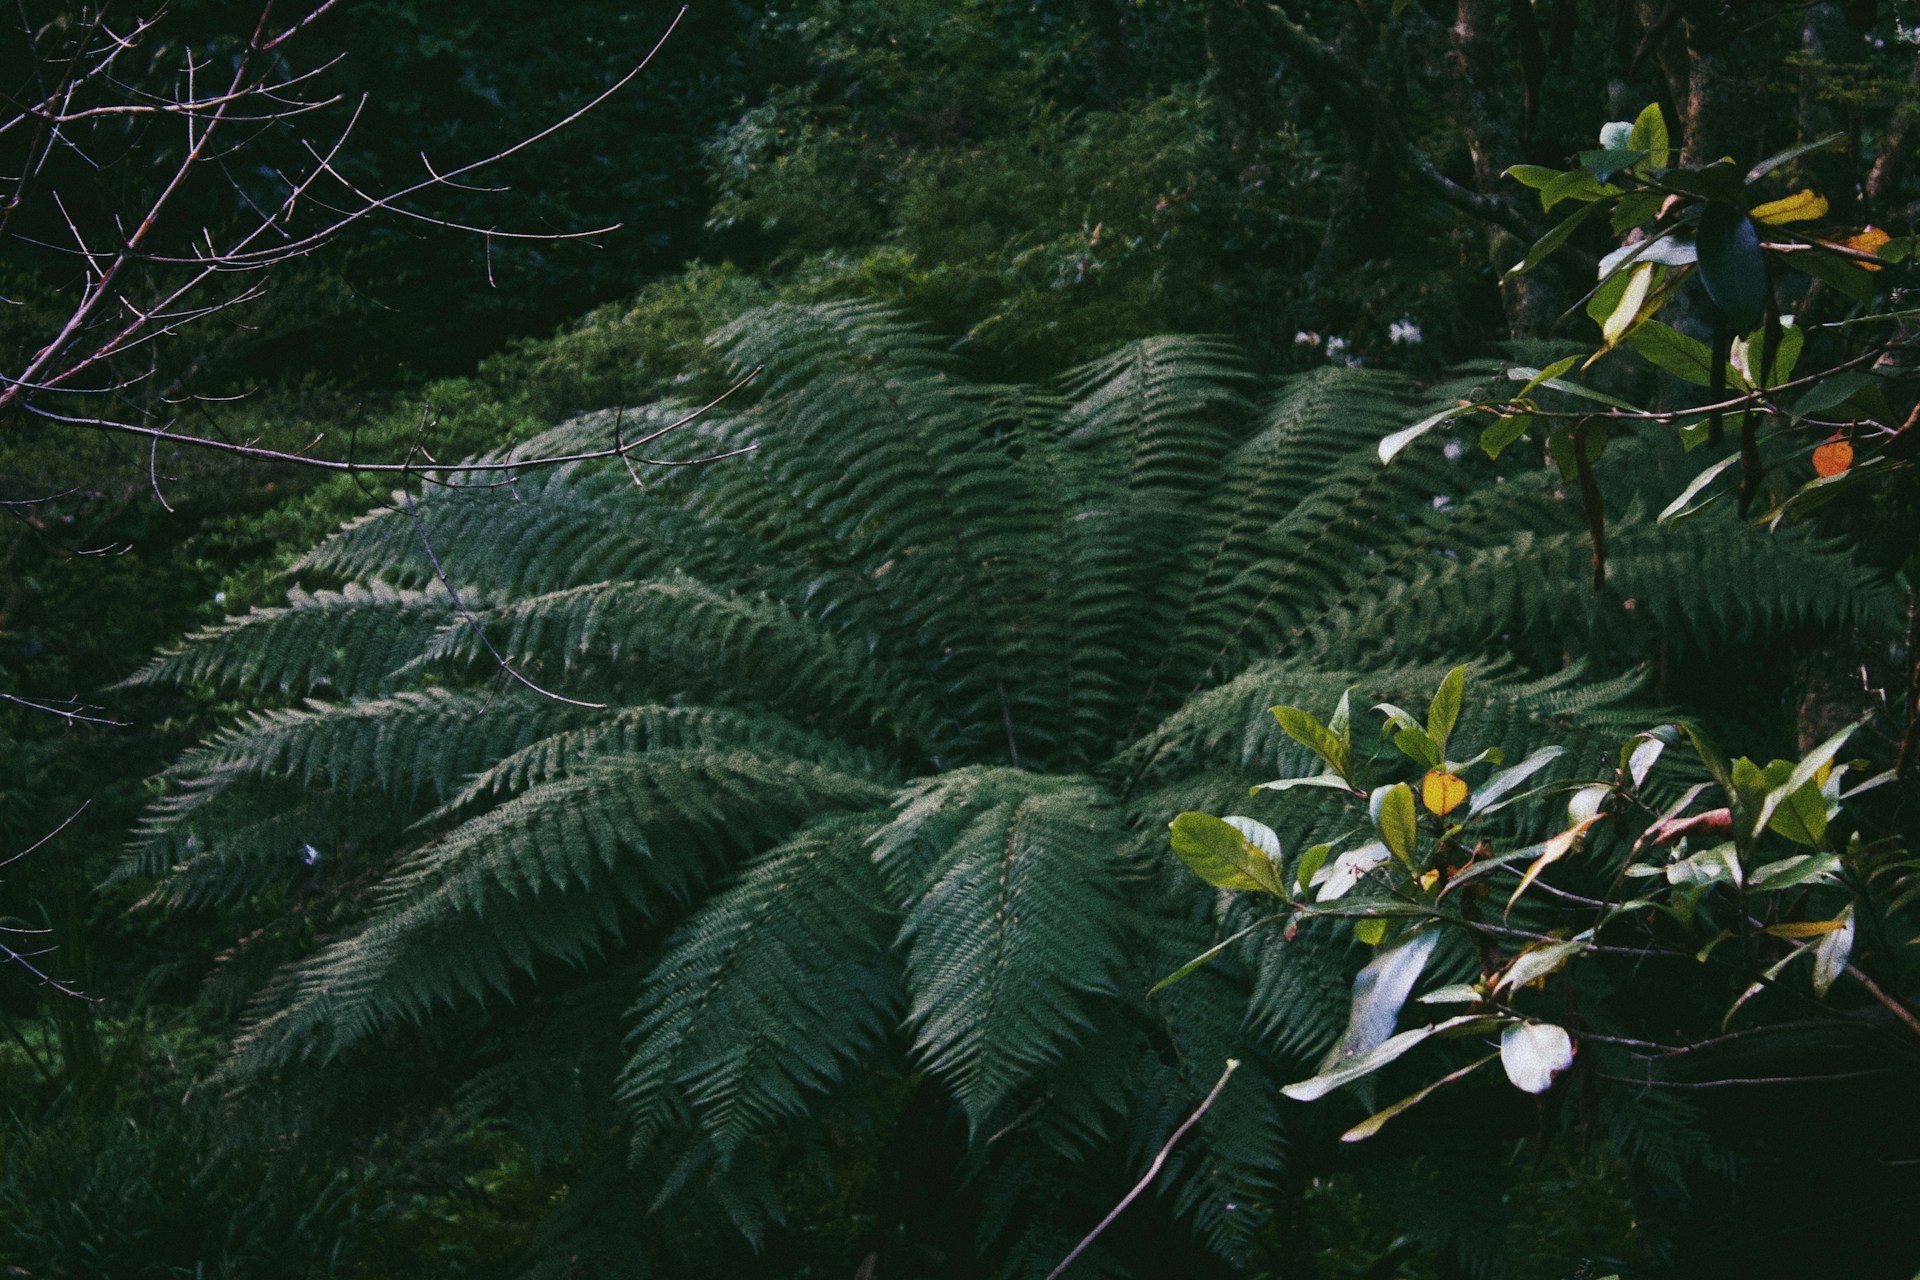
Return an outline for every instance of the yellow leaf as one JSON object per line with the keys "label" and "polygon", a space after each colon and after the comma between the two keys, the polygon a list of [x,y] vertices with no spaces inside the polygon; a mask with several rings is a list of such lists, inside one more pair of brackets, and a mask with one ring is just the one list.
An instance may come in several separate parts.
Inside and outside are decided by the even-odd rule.
{"label": "yellow leaf", "polygon": [[1787,922],[1765,926],[1762,931],[1769,935],[1782,938],[1802,938],[1813,937],[1836,932],[1842,928],[1846,921],[1836,920]]}
{"label": "yellow leaf", "polygon": [[1772,225],[1813,220],[1826,216],[1829,208],[1828,200],[1809,189],[1804,189],[1798,193],[1759,205],[1750,210],[1750,215],[1755,221]]}
{"label": "yellow leaf", "polygon": [[1853,446],[1846,440],[1844,432],[1837,432],[1813,451],[1813,465],[1817,475],[1823,478],[1837,475],[1849,470],[1853,460]]}
{"label": "yellow leaf", "polygon": [[1422,780],[1422,797],[1425,807],[1435,815],[1444,816],[1466,800],[1470,790],[1465,780],[1449,772],[1429,771]]}

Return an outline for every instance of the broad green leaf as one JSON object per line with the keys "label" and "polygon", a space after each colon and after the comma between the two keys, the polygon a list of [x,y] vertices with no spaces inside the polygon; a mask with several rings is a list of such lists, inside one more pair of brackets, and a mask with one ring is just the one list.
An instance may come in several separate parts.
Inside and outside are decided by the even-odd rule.
{"label": "broad green leaf", "polygon": [[1518,1088],[1531,1094],[1543,1093],[1551,1086],[1555,1077],[1573,1064],[1574,1050],[1570,1036],[1562,1027],[1548,1023],[1515,1023],[1509,1025],[1502,1033],[1500,1056],[1509,1080]]}
{"label": "broad green leaf", "polygon": [[1417,846],[1417,812],[1412,789],[1403,782],[1374,790],[1372,799],[1373,817],[1384,842],[1392,853],[1404,863],[1412,867]]}
{"label": "broad green leaf", "polygon": [[1468,811],[1471,817],[1488,811],[1500,799],[1521,785],[1558,757],[1565,754],[1565,748],[1557,745],[1540,748],[1516,764],[1492,775],[1483,783],[1473,798]]}
{"label": "broad green leaf", "polygon": [[1806,275],[1823,282],[1855,301],[1868,301],[1874,295],[1875,277],[1864,265],[1845,257],[1806,245],[1780,255],[1786,265]]}
{"label": "broad green leaf", "polygon": [[1538,376],[1541,371],[1524,368],[1515,368],[1508,371],[1508,378],[1516,381],[1538,379],[1529,383],[1530,386],[1542,386],[1610,407],[1638,413],[1644,411],[1640,407],[1622,399],[1564,379],[1557,376],[1542,378]]}
{"label": "broad green leaf", "polygon": [[1207,814],[1187,811],[1170,823],[1172,848],[1193,873],[1216,887],[1239,890],[1256,889],[1284,896],[1277,854],[1279,847],[1277,838],[1272,839],[1271,850],[1249,838],[1240,826]]}
{"label": "broad green leaf", "polygon": [[1762,979],[1751,984],[1736,998],[1723,1018],[1721,1026],[1723,1031],[1730,1025],[1734,1016],[1742,1006],[1765,989],[1792,961],[1814,949],[1819,944],[1811,941],[1795,949],[1764,971]]}
{"label": "broad green leaf", "polygon": [[[1859,726],[1855,724],[1843,728],[1813,750],[1795,766],[1785,779],[1770,787],[1759,808],[1752,830],[1756,836],[1768,827],[1775,812],[1787,798],[1815,781],[1816,775],[1829,766],[1847,740]],[[1824,806],[1822,801],[1821,827],[1824,836]],[[1818,800],[1817,785],[1814,796]]]}
{"label": "broad green leaf", "polygon": [[1645,152],[1653,168],[1666,168],[1671,161],[1669,133],[1664,117],[1657,103],[1650,103],[1637,117],[1629,134],[1627,147]]}
{"label": "broad green leaf", "polygon": [[1710,736],[1698,725],[1682,720],[1678,726],[1688,738],[1709,774],[1726,790],[1732,791],[1733,785],[1730,768],[1724,754]]}
{"label": "broad green leaf", "polygon": [[1858,371],[1846,371],[1820,380],[1803,393],[1790,407],[1795,418],[1826,413],[1849,402],[1857,395],[1870,389],[1879,389],[1882,381],[1871,374]]}
{"label": "broad green leaf", "polygon": [[[1507,274],[1513,275],[1525,274],[1558,249],[1569,239],[1575,230],[1595,213],[1606,206],[1601,203],[1588,203],[1576,211],[1542,236],[1531,248],[1521,262],[1510,268]],[[1579,175],[1592,181],[1588,175]],[[1543,203],[1547,194],[1543,191]]]}
{"label": "broad green leaf", "polygon": [[1377,947],[1385,940],[1390,922],[1384,917],[1371,917],[1354,921],[1354,936],[1361,944],[1371,947]]}
{"label": "broad green leaf", "polygon": [[1325,863],[1332,850],[1332,845],[1323,843],[1311,846],[1302,853],[1297,864],[1295,874],[1295,883],[1299,893],[1304,898],[1311,887],[1315,877]]}
{"label": "broad green leaf", "polygon": [[1327,723],[1328,730],[1340,743],[1347,758],[1351,760],[1351,689],[1342,692],[1341,697]]}
{"label": "broad green leaf", "polygon": [[1662,322],[1649,318],[1627,336],[1628,345],[1650,363],[1691,384],[1704,387],[1710,385],[1712,372],[1711,350],[1705,344],[1683,334]]}
{"label": "broad green leaf", "polygon": [[1529,414],[1512,414],[1498,419],[1483,429],[1479,441],[1480,446],[1490,459],[1497,459],[1503,450],[1526,434],[1532,419]]}
{"label": "broad green leaf", "polygon": [[1284,1086],[1280,1092],[1298,1101],[1314,1101],[1342,1086],[1383,1068],[1419,1044],[1438,1035],[1474,1024],[1491,1025],[1496,1021],[1483,1015],[1466,1014],[1453,1017],[1436,1024],[1399,1033],[1368,1052],[1343,1062],[1336,1068],[1322,1072],[1308,1079]]}
{"label": "broad green leaf", "polygon": [[1438,768],[1444,758],[1441,748],[1432,739],[1427,732],[1417,727],[1412,726],[1399,730],[1394,736],[1394,744],[1399,751],[1426,769]]}
{"label": "broad green leaf", "polygon": [[1813,988],[1817,996],[1824,997],[1837,979],[1846,970],[1855,938],[1855,919],[1854,906],[1850,902],[1837,918],[1841,923],[1841,928],[1824,936],[1814,950]]}
{"label": "broad green leaf", "polygon": [[1588,943],[1584,938],[1565,942],[1536,944],[1517,955],[1495,983],[1494,989],[1496,993],[1519,990],[1556,972],[1572,959],[1588,948]]}
{"label": "broad green leaf", "polygon": [[1432,415],[1408,427],[1382,438],[1378,445],[1378,455],[1382,464],[1390,463],[1394,457],[1417,439],[1441,423],[1475,410],[1477,405],[1459,405]]}
{"label": "broad green leaf", "polygon": [[1149,997],[1189,976],[1224,952],[1228,947],[1259,929],[1280,919],[1282,915],[1272,915],[1257,921],[1217,944],[1186,963],[1150,988],[1147,993]]}
{"label": "broad green leaf", "polygon": [[1720,204],[1711,204],[1701,215],[1697,241],[1701,279],[1712,302],[1734,331],[1741,333],[1757,328],[1764,320],[1768,289],[1767,269],[1753,224],[1743,211]]}
{"label": "broad green leaf", "polygon": [[1796,855],[1756,867],[1749,876],[1747,887],[1752,892],[1771,892],[1795,887],[1820,879],[1830,878],[1842,865],[1838,855],[1828,854]]}
{"label": "broad green leaf", "polygon": [[1452,668],[1444,678],[1429,705],[1426,723],[1426,733],[1443,754],[1461,709],[1467,668],[1463,665]]}
{"label": "broad green leaf", "polygon": [[1270,709],[1283,731],[1297,742],[1311,750],[1325,762],[1335,774],[1350,780],[1352,773],[1352,758],[1348,744],[1310,713],[1293,707],[1277,706]]}
{"label": "broad green leaf", "polygon": [[1374,1136],[1391,1120],[1424,1100],[1440,1088],[1462,1078],[1499,1056],[1496,1051],[1454,1071],[1394,1104],[1380,1111],[1341,1135],[1341,1142],[1358,1142]]}
{"label": "broad green leaf", "polygon": [[1698,502],[1694,501],[1715,479],[1740,460],[1740,454],[1734,453],[1700,472],[1658,515],[1657,522],[1662,529],[1670,530],[1685,520],[1699,513],[1718,499],[1721,494]]}
{"label": "broad green leaf", "polygon": [[[1578,477],[1578,463],[1574,448],[1574,429],[1564,428],[1548,436],[1548,452],[1567,483],[1573,483]],[[1609,439],[1609,432],[1604,422],[1589,419],[1582,438],[1583,451],[1589,463],[1597,462],[1603,455]]]}
{"label": "broad green leaf", "polygon": [[1646,152],[1625,148],[1604,148],[1579,152],[1577,157],[1584,169],[1604,182],[1615,174],[1630,169],[1649,157]]}
{"label": "broad green leaf", "polygon": [[1819,788],[1810,783],[1788,794],[1773,811],[1767,829],[1798,844],[1818,848],[1825,845],[1828,821],[1827,803]]}
{"label": "broad green leaf", "polygon": [[1532,394],[1537,387],[1548,380],[1560,377],[1578,365],[1583,357],[1577,354],[1554,362],[1541,369],[1519,367],[1507,369],[1508,380],[1524,382],[1522,388],[1516,395],[1515,399],[1524,399]]}
{"label": "broad green leaf", "polygon": [[1581,169],[1566,172],[1541,189],[1540,196],[1543,211],[1550,212],[1557,204],[1569,199],[1584,202],[1595,202],[1620,194],[1620,190],[1604,183],[1585,167],[1585,157],[1594,153],[1581,154],[1583,165]]}
{"label": "broad green leaf", "polygon": [[1777,169],[1809,153],[1830,147],[1845,141],[1847,135],[1843,133],[1834,133],[1813,141],[1787,148],[1754,165],[1747,173],[1748,182],[1756,181]]}
{"label": "broad green leaf", "polygon": [[[1789,316],[1780,318],[1780,333],[1771,369],[1756,370],[1756,385],[1768,387],[1780,385],[1791,380],[1806,340],[1805,332]],[[1764,338],[1757,344],[1749,343],[1764,353]]]}
{"label": "broad green leaf", "polygon": [[1502,176],[1511,178],[1532,189],[1541,190],[1567,172],[1543,166],[1520,164],[1509,167]]}
{"label": "broad green leaf", "polygon": [[1673,169],[1655,179],[1656,184],[1685,194],[1699,196],[1711,201],[1735,207],[1743,211],[1748,201],[1746,185],[1730,163],[1717,162],[1700,169]]}

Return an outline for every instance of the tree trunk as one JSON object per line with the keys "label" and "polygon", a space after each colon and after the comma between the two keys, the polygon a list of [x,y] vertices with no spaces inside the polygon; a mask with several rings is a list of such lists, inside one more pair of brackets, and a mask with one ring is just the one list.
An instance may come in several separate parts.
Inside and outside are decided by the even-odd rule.
{"label": "tree trunk", "polygon": [[1088,34],[1087,47],[1096,91],[1105,106],[1114,107],[1136,95],[1140,90],[1139,80],[1126,39],[1125,23],[1113,0],[1076,0],[1080,19]]}
{"label": "tree trunk", "polygon": [[1759,97],[1770,64],[1765,39],[1767,31],[1744,6],[1724,0],[1693,0],[1682,22],[1688,56],[1688,83],[1684,111],[1684,163],[1706,164],[1725,156],[1759,158],[1760,140],[1753,127],[1767,117]]}
{"label": "tree trunk", "polygon": [[1276,62],[1256,11],[1244,0],[1203,0],[1202,13],[1206,52],[1223,131],[1243,187],[1261,187],[1270,175],[1265,157],[1267,140],[1278,130],[1273,74]]}
{"label": "tree trunk", "polygon": [[[1475,186],[1481,192],[1499,192],[1506,168],[1525,159],[1520,131],[1502,107],[1509,81],[1496,28],[1499,0],[1459,0],[1455,22],[1449,32],[1449,62],[1459,122],[1466,133]],[[1507,230],[1489,224],[1486,232],[1490,262],[1496,273],[1510,332],[1515,338],[1544,336],[1559,312],[1559,293],[1547,275],[1536,273],[1518,277],[1507,275],[1508,269],[1523,258],[1528,246]]]}

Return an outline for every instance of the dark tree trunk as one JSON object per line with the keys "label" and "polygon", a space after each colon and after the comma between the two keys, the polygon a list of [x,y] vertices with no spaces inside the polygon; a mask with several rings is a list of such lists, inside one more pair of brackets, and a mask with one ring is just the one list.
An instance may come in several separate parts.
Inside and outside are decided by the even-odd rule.
{"label": "dark tree trunk", "polygon": [[1202,13],[1206,51],[1223,132],[1243,187],[1258,187],[1267,180],[1266,147],[1279,125],[1273,75],[1277,62],[1257,11],[1245,0],[1203,0]]}
{"label": "dark tree trunk", "polygon": [[[1501,190],[1505,169],[1525,158],[1522,136],[1506,101],[1509,83],[1496,21],[1503,6],[1498,0],[1459,0],[1450,36],[1449,62],[1458,119],[1466,134],[1475,187],[1484,194]],[[1514,278],[1506,272],[1525,255],[1527,246],[1509,231],[1489,224],[1487,231],[1489,258],[1500,282],[1499,286],[1510,331],[1514,337],[1544,336],[1558,314],[1560,299],[1550,277],[1539,272]]]}
{"label": "dark tree trunk", "polygon": [[1106,106],[1115,106],[1140,93],[1139,77],[1126,39],[1125,22],[1114,0],[1076,0],[1080,19],[1088,34],[1087,48],[1096,91]]}
{"label": "dark tree trunk", "polygon": [[1722,0],[1692,0],[1682,21],[1688,56],[1688,82],[1684,110],[1685,162],[1706,164],[1725,156],[1757,156],[1761,141],[1754,133],[1754,124],[1767,118],[1760,97],[1770,63],[1766,42],[1766,28],[1745,5]]}
{"label": "dark tree trunk", "polygon": [[[1847,114],[1827,99],[1825,92],[1834,65],[1845,60],[1852,49],[1859,47],[1860,37],[1847,20],[1843,5],[1836,0],[1822,0],[1807,7],[1802,26],[1803,61],[1799,76],[1796,122],[1799,142],[1806,142],[1838,132],[1854,132]],[[1813,186],[1829,199],[1837,215],[1854,201],[1857,136],[1846,146],[1808,154],[1801,163]]]}

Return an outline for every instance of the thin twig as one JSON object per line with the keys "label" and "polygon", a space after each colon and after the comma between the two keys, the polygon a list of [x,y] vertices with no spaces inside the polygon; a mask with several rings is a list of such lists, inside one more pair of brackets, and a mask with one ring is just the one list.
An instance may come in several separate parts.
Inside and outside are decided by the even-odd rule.
{"label": "thin twig", "polygon": [[1143,1177],[1088,1235],[1082,1239],[1060,1264],[1045,1279],[1057,1280],[1081,1255],[1155,1179],[1173,1148],[1210,1108],[1240,1065],[1240,1060],[1229,1058],[1221,1075],[1201,1104],[1173,1134],[1157,1154]]}

